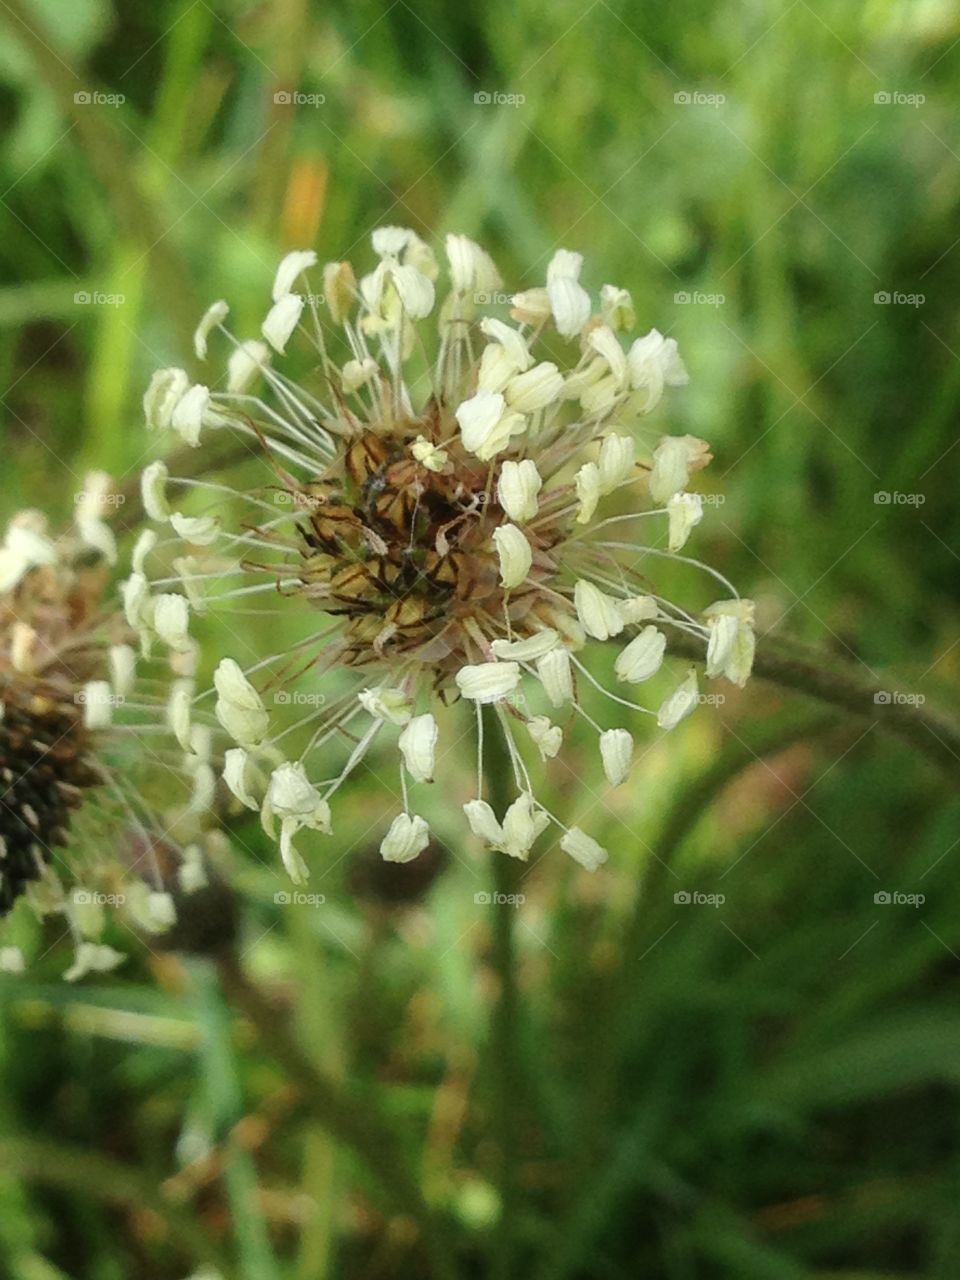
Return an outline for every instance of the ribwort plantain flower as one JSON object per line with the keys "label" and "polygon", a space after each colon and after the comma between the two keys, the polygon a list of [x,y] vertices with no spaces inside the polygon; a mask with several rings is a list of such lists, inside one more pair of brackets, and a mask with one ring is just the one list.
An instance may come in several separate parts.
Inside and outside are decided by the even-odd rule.
{"label": "ribwort plantain flower", "polygon": [[[27,898],[39,914],[63,914],[76,945],[76,957],[66,976],[70,979],[113,968],[124,956],[100,941],[106,904],[122,906],[128,922],[155,934],[174,922],[174,903],[159,869],[159,852],[168,858],[179,849],[175,825],[202,833],[206,808],[216,782],[206,756],[210,736],[198,728],[188,743],[189,759],[170,758],[164,740],[173,741],[166,698],[158,698],[153,683],[138,678],[137,634],[108,602],[110,567],[118,557],[108,518],[118,499],[106,474],[93,473],[78,498],[74,528],[54,539],[41,512],[24,510],[9,522],[0,552],[0,917],[7,916],[20,898]],[[189,820],[151,809],[136,769],[146,759],[152,772],[186,771]],[[199,858],[199,845],[179,859],[188,879]],[[16,971],[24,963],[14,948],[6,947],[3,967]],[[116,857],[118,843],[126,847],[126,860]],[[177,668],[182,672],[186,654],[177,653]]]}
{"label": "ribwort plantain flower", "polygon": [[[626,695],[659,673],[670,627],[702,639],[709,674],[745,683],[753,654],[752,609],[720,575],[680,553],[704,511],[688,482],[712,457],[699,438],[644,431],[643,422],[667,391],[689,381],[675,341],[654,330],[624,345],[635,311],[627,290],[605,284],[597,306],[581,281],[582,255],[562,249],[550,260],[544,285],[503,298],[501,275],[485,250],[462,234],[446,237],[447,285],[429,246],[411,230],[384,226],[372,234],[377,266],[358,280],[347,261],[322,268],[323,295],[311,292],[312,250],[292,252],[281,262],[260,337],[237,340],[227,326],[228,304],[216,301],[196,329],[196,355],[203,361],[213,340],[228,344],[225,374],[195,385],[179,367],[156,372],[143,399],[147,424],[202,450],[211,436],[229,432],[260,461],[260,481],[236,486],[171,476],[162,460],[150,465],[142,478],[145,507],[178,551],[169,574],[150,583],[141,566],[126,583],[132,618],[145,637],[188,645],[192,614],[239,615],[252,598],[300,620],[315,610],[319,621],[296,647],[241,663],[246,636],[219,662],[211,695],[227,740],[222,772],[227,788],[277,836],[288,872],[299,881],[308,870],[294,843],[302,829],[330,833],[333,796],[381,736],[395,736],[402,806],[380,847],[385,859],[408,862],[429,843],[427,824],[411,807],[410,790],[435,778],[445,750],[434,715],[436,700],[464,702],[476,716],[477,795],[463,806],[470,829],[489,847],[524,860],[553,817],[537,799],[531,758],[555,758],[570,720],[581,716],[597,734],[600,763],[612,787],[627,778],[635,745],[629,729],[596,723],[580,696],[585,683],[604,689],[612,706],[671,730],[700,700],[694,670],[649,706]],[[306,720],[306,746],[290,760],[286,752],[292,724],[265,701],[296,665],[316,683],[334,669],[356,674],[351,690],[319,704]],[[661,557],[693,565],[721,583],[726,596],[699,617],[653,591],[640,571]],[[484,799],[484,734],[502,733],[518,792],[502,814]],[[605,850],[583,831],[563,828],[561,847],[587,869],[605,861]],[[606,690],[591,669],[591,641],[618,643],[614,689]],[[305,374],[294,379],[279,365],[296,338],[313,354]],[[652,530],[648,541],[629,536],[639,526]]]}

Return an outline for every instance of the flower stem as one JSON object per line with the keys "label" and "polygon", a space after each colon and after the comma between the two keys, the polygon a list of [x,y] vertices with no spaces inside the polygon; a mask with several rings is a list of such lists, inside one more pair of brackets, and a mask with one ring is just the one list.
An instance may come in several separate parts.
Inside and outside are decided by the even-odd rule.
{"label": "flower stem", "polygon": [[361,1160],[368,1171],[376,1178],[394,1209],[406,1214],[418,1224],[431,1280],[455,1280],[456,1272],[451,1251],[444,1247],[433,1215],[423,1195],[411,1164],[387,1121],[369,1097],[361,1099],[347,1092],[314,1064],[290,1030],[288,1023],[265,993],[246,976],[236,954],[229,950],[217,956],[218,972],[228,999],[254,1024],[266,1048],[303,1090],[304,1098],[318,1122]]}
{"label": "flower stem", "polygon": [[[923,696],[890,689],[891,680],[883,683],[865,667],[775,636],[765,636],[758,641],[753,674],[787,689],[802,693],[862,719],[873,721],[879,729],[898,738],[920,752],[955,777],[960,763],[960,725],[942,711],[928,707]],[[669,639],[669,650],[676,655],[703,660],[703,640],[676,630]]]}
{"label": "flower stem", "polygon": [[[510,1280],[515,1273],[517,1188],[518,1126],[522,1081],[518,1051],[519,995],[517,980],[514,927],[516,907],[512,904],[520,869],[514,861],[499,851],[491,854],[493,903],[493,961],[499,982],[497,1002],[493,1012],[490,1038],[495,1086],[495,1126],[498,1154],[497,1182],[500,1199],[500,1218],[492,1242],[493,1250],[490,1275],[493,1280]],[[489,802],[500,819],[512,799],[512,769],[501,727],[492,708],[485,708],[486,726],[485,772]]]}
{"label": "flower stem", "polygon": [[41,1139],[12,1137],[0,1139],[0,1162],[6,1173],[47,1186],[94,1197],[123,1207],[133,1213],[149,1209],[167,1226],[173,1246],[225,1277],[233,1274],[231,1260],[201,1224],[195,1211],[179,1204],[165,1189],[141,1170],[98,1153]]}

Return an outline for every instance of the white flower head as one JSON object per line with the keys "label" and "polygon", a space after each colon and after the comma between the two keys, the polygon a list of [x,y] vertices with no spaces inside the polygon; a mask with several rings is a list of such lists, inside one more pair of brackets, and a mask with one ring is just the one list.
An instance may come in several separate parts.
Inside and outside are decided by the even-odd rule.
{"label": "white flower head", "polygon": [[276,300],[265,318],[261,327],[261,333],[272,348],[281,355],[285,353],[286,345],[298,324],[304,307],[303,295],[288,293]]}
{"label": "white flower head", "polygon": [[353,269],[349,262],[330,262],[325,265],[323,271],[324,297],[334,323],[341,324],[349,317],[355,305],[357,296],[357,286]]}
{"label": "white flower head", "polygon": [[507,697],[517,689],[520,679],[520,668],[518,663],[510,661],[477,664],[465,666],[456,673],[456,683],[463,697],[481,704],[493,703]]}
{"label": "white flower head", "polygon": [[681,550],[686,543],[692,530],[703,519],[703,501],[701,495],[681,492],[676,492],[666,503],[669,523],[668,528],[668,549],[672,552]]}
{"label": "white flower head", "polygon": [[287,254],[279,264],[272,287],[272,301],[276,303],[293,292],[293,287],[303,273],[317,264],[317,254],[311,250],[294,250]]}
{"label": "white flower head", "polygon": [[615,672],[618,679],[628,683],[640,683],[652,677],[662,666],[666,645],[666,636],[654,626],[646,626],[622,649],[615,662]]}
{"label": "white flower head", "polygon": [[406,725],[412,717],[412,703],[410,697],[404,690],[397,688],[382,687],[375,689],[364,689],[358,695],[358,699],[366,711],[375,718],[385,720],[400,726]]}
{"label": "white flower head", "polygon": [[606,640],[619,634],[623,630],[625,623],[616,600],[587,580],[581,579],[576,582],[574,597],[577,612],[580,622],[587,634],[599,640]]}
{"label": "white flower head", "polygon": [[518,462],[510,459],[505,460],[501,467],[497,490],[498,500],[509,518],[517,524],[525,523],[535,517],[539,508],[538,499],[543,483],[534,460],[527,458]]}
{"label": "white flower head", "polygon": [[166,495],[166,487],[169,476],[169,472],[165,463],[159,460],[147,465],[141,476],[141,494],[145,513],[152,520],[162,523],[168,521],[170,510]]}
{"label": "white flower head", "polygon": [[298,884],[304,883],[310,874],[307,865],[293,844],[294,838],[304,827],[328,835],[331,831],[331,812],[328,804],[309,780],[302,764],[286,762],[272,771],[262,809],[262,816],[265,827],[271,831],[276,817],[281,819],[280,842],[281,859],[292,881]]}
{"label": "white flower head", "polygon": [[215,708],[217,718],[230,737],[240,746],[252,747],[260,744],[266,735],[269,725],[269,718],[259,694],[234,659],[226,658],[220,662],[214,676],[214,683],[218,697]]}
{"label": "white flower head", "polygon": [[541,362],[532,368],[511,378],[505,388],[504,393],[507,405],[515,412],[529,414],[542,409],[559,399],[564,387],[564,377],[553,362]]}
{"label": "white flower head", "polygon": [[563,735],[561,727],[552,723],[548,716],[533,716],[526,723],[527,729],[543,760],[551,759],[556,757],[562,745]]}
{"label": "white flower head", "polygon": [[526,861],[534,843],[549,824],[549,816],[537,806],[533,796],[527,792],[523,792],[507,809],[502,823],[503,837],[501,848],[503,852],[522,861]]}
{"label": "white flower head", "polygon": [[571,664],[569,652],[565,648],[557,647],[540,657],[536,664],[537,675],[552,706],[557,708],[574,699],[574,689]]}
{"label": "white flower head", "polygon": [[99,974],[109,972],[116,968],[126,960],[126,956],[109,945],[83,942],[77,946],[74,962],[64,975],[66,981],[75,982],[91,973]]}
{"label": "white flower head", "polygon": [[634,438],[617,434],[611,434],[605,438],[601,446],[598,465],[600,486],[602,494],[609,494],[632,478],[635,470],[635,459],[636,447]]}
{"label": "white flower head", "polygon": [[164,430],[171,426],[173,412],[179,402],[189,389],[190,384],[188,376],[182,368],[164,368],[156,371],[152,376],[148,387],[143,397],[143,408],[147,427],[151,429]]}
{"label": "white flower head", "polygon": [[695,669],[691,667],[685,679],[669,696],[660,707],[657,717],[658,726],[663,729],[672,729],[696,709],[699,698],[698,684]]}
{"label": "white flower head", "polygon": [[[542,285],[506,285],[487,250],[463,234],[447,236],[445,265],[410,227],[377,226],[364,266],[334,260],[323,265],[323,315],[305,277],[318,263],[310,248],[289,252],[278,267],[261,336],[241,341],[231,332],[226,300],[209,308],[196,331],[196,352],[225,364],[194,387],[177,367],[155,374],[143,403],[148,422],[209,453],[180,481],[158,461],[143,476],[144,507],[161,532],[139,539],[123,593],[126,620],[141,638],[140,662],[167,666],[169,722],[200,810],[212,803],[217,767],[236,803],[259,814],[295,880],[308,874],[297,844],[303,828],[330,830],[330,803],[369,754],[391,740],[403,810],[380,835],[385,860],[407,862],[427,846],[427,822],[408,811],[409,784],[442,780],[447,757],[459,754],[463,723],[475,739],[481,798],[492,735],[501,740],[520,793],[503,814],[479,798],[465,806],[466,822],[490,848],[523,860],[550,819],[540,803],[534,769],[550,769],[573,723],[589,727],[610,785],[625,779],[644,722],[673,727],[699,700],[690,677],[656,709],[623,694],[669,667],[666,627],[701,646],[709,674],[744,683],[755,648],[752,615],[745,602],[667,597],[668,586],[709,568],[680,554],[706,505],[687,491],[691,477],[711,460],[704,440],[643,431],[643,416],[688,378],[675,341],[655,329],[630,342],[636,316],[628,290],[608,284],[592,292],[582,254],[561,248],[550,259]],[[0,546],[0,590],[20,591],[59,551],[36,521],[28,521]],[[235,635],[253,650],[246,670],[218,652],[212,699],[190,623],[201,612],[207,636]],[[575,827],[560,842],[584,866],[597,867],[606,853]],[[110,532],[93,511],[85,541],[110,555]],[[295,377],[284,357],[296,329],[298,345],[313,351]],[[24,667],[42,660],[42,645],[21,637],[15,652]],[[452,730],[446,751],[438,751],[437,706],[446,706]],[[137,675],[128,657],[111,686],[119,697]],[[220,460],[229,439],[242,460],[234,479]],[[658,573],[672,559],[683,562],[684,574]],[[303,752],[298,763],[281,764],[286,750]],[[307,303],[320,323],[301,324]]]}
{"label": "white flower head", "polygon": [[657,329],[652,329],[648,334],[633,343],[628,353],[631,385],[642,397],[643,412],[651,411],[661,400],[665,386],[676,387],[687,385],[689,378],[687,371],[679,355],[676,340],[665,338]]}
{"label": "white flower head", "polygon": [[399,745],[406,768],[416,782],[429,782],[433,780],[436,745],[440,734],[434,715],[426,713],[412,718],[400,734]]}
{"label": "white flower head", "polygon": [[326,833],[331,831],[329,806],[308,778],[304,766],[300,763],[285,762],[277,767],[270,775],[266,801],[273,815],[282,818],[294,818],[303,826]]}
{"label": "white flower head", "polygon": [[571,827],[560,840],[560,847],[578,862],[581,866],[590,871],[595,871],[608,860],[608,852],[598,842],[577,827]]}
{"label": "white flower head", "polygon": [[88,681],[81,693],[84,716],[84,727],[90,730],[104,730],[109,728],[112,722],[115,698],[109,682],[105,680]]}
{"label": "white flower head", "polygon": [[429,470],[439,473],[445,470],[449,461],[449,454],[447,450],[439,447],[421,435],[410,447],[411,454],[420,464]]}
{"label": "white flower head", "polygon": [[450,269],[451,283],[455,292],[464,294],[496,291],[502,287],[502,279],[489,254],[475,242],[463,235],[450,235],[446,236],[446,250]]}
{"label": "white flower head", "polygon": [[575,488],[579,506],[577,517],[577,523],[588,524],[592,519],[598,505],[601,494],[600,472],[597,463],[591,460],[583,464],[576,473],[575,480]]}
{"label": "white flower head", "polygon": [[634,750],[634,741],[632,736],[626,729],[614,728],[603,732],[600,736],[599,743],[604,772],[610,785],[616,788],[628,775]]}
{"label": "white flower head", "polygon": [[520,586],[526,579],[532,564],[532,549],[528,540],[524,534],[515,524],[502,524],[494,532],[493,537],[499,561],[501,584],[508,590]]}
{"label": "white flower head", "polygon": [[722,675],[742,688],[752,671],[755,650],[754,615],[754,603],[749,600],[741,599],[717,602],[705,611],[710,629],[707,652],[706,673],[708,677]]}
{"label": "white flower head", "polygon": [[525,430],[526,421],[521,414],[507,410],[503,394],[479,390],[474,396],[460,404],[456,411],[456,417],[459,424],[464,448],[483,461],[488,461],[506,448],[512,438]]}
{"label": "white flower head", "polygon": [[233,350],[229,358],[227,368],[227,391],[232,394],[243,394],[247,392],[268,366],[270,361],[270,351],[268,346],[259,340],[252,339],[239,343]]}
{"label": "white flower head", "polygon": [[223,779],[231,793],[248,809],[256,811],[260,809],[266,794],[266,779],[254,762],[251,753],[241,747],[233,747],[224,752]]}
{"label": "white flower head", "polygon": [[636,322],[636,314],[630,293],[625,289],[609,284],[604,284],[601,289],[601,313],[606,323],[615,331],[628,331],[633,328]]}
{"label": "white flower head", "polygon": [[492,642],[492,651],[497,658],[526,662],[534,661],[557,647],[561,641],[559,635],[554,629],[546,628],[523,639],[512,641],[500,638]]}
{"label": "white flower head", "polygon": [[218,300],[207,309],[198,325],[194,335],[194,347],[196,356],[200,360],[207,360],[207,345],[210,332],[224,321],[229,313],[229,307],[225,300]]}
{"label": "white flower head", "polygon": [[130,693],[134,685],[136,674],[137,655],[132,646],[124,644],[110,646],[108,657],[110,673],[110,683],[113,693],[123,698]]}
{"label": "white flower head", "polygon": [[151,612],[151,626],[156,635],[174,651],[183,652],[191,647],[189,632],[189,606],[186,597],[175,593],[162,593],[153,597]]}
{"label": "white flower head", "polygon": [[707,465],[711,459],[709,447],[706,442],[694,436],[687,435],[682,437],[664,436],[653,452],[653,466],[649,478],[650,495],[656,503],[663,505],[679,491],[685,489],[692,473]]}
{"label": "white flower head", "polygon": [[209,388],[202,384],[195,384],[188,389],[178,401],[172,412],[170,425],[188,445],[195,448],[199,446],[201,432],[210,402]]}
{"label": "white flower head", "polygon": [[430,833],[428,825],[423,818],[402,813],[394,819],[380,846],[380,854],[386,862],[405,863],[412,861],[429,845]]}

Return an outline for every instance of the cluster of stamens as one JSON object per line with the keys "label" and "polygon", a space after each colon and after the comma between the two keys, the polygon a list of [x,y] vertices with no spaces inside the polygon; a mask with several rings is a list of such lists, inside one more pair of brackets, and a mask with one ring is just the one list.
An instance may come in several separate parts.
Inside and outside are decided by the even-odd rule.
{"label": "cluster of stamens", "polygon": [[[589,644],[623,636],[614,674],[626,687],[647,683],[662,669],[670,628],[702,638],[709,675],[745,682],[753,655],[752,607],[721,576],[680,551],[703,515],[702,498],[686,489],[690,478],[710,461],[709,447],[696,437],[655,434],[646,444],[641,423],[670,387],[688,380],[674,342],[653,329],[624,349],[619,336],[635,324],[627,291],[605,284],[598,312],[580,280],[581,256],[561,249],[550,262],[545,285],[511,296],[509,321],[482,310],[503,284],[488,254],[464,236],[447,237],[450,289],[438,307],[435,355],[419,330],[437,304],[438,263],[415,233],[391,226],[374,233],[378,266],[358,282],[349,263],[330,263],[323,269],[324,297],[295,289],[317,258],[310,250],[291,253],[280,265],[261,339],[236,340],[225,325],[227,303],[214,303],[197,327],[196,354],[202,361],[215,331],[233,344],[222,386],[193,383],[182,368],[158,370],[144,398],[147,423],[201,449],[208,434],[228,431],[265,459],[264,482],[253,489],[172,476],[159,460],[143,476],[144,507],[160,528],[141,537],[125,589],[127,616],[146,644],[161,643],[174,654],[191,650],[193,614],[216,612],[225,623],[248,609],[315,612],[327,619],[295,646],[240,664],[235,653],[222,657],[211,691],[181,680],[171,698],[170,719],[185,742],[213,696],[215,716],[230,743],[219,758],[224,784],[278,836],[285,864],[296,880],[309,872],[292,841],[301,830],[332,831],[330,800],[385,729],[398,728],[402,806],[380,848],[386,859],[406,862],[427,846],[427,823],[411,810],[407,784],[433,780],[439,734],[431,700],[463,701],[477,710],[478,795],[463,805],[470,827],[487,845],[524,860],[550,821],[562,827],[561,847],[591,870],[607,856],[600,845],[577,827],[566,827],[536,799],[529,756],[555,757],[571,719],[580,717],[597,732],[604,773],[612,786],[626,778],[635,743],[631,730],[598,724],[580,691],[598,683],[589,663]],[[362,668],[362,684],[326,701],[304,722],[276,724],[278,691],[294,666],[317,690],[328,671]],[[654,592],[648,570],[666,556],[719,580],[726,595],[696,614]],[[504,814],[494,814],[483,795],[483,735],[488,716],[504,737],[519,794]],[[700,701],[693,668],[652,707],[605,689],[614,704],[670,730]],[[320,371],[295,381],[273,365],[296,333],[312,346]],[[643,542],[629,536],[640,519],[663,533]],[[346,749],[343,765],[323,766]],[[237,499],[250,513],[236,519]]]}

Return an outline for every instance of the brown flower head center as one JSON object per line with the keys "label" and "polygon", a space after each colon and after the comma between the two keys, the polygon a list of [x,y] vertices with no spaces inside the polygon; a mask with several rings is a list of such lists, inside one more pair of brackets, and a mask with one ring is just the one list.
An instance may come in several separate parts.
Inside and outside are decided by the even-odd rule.
{"label": "brown flower head center", "polygon": [[502,631],[508,618],[511,632],[519,637],[551,622],[551,610],[541,588],[557,571],[554,549],[564,534],[548,515],[524,526],[534,557],[526,582],[507,593],[502,585],[493,531],[510,520],[496,498],[497,465],[484,463],[465,451],[455,437],[441,442],[447,461],[435,470],[412,457],[410,443],[425,435],[427,423],[418,420],[385,435],[370,429],[349,442],[338,460],[323,477],[311,483],[286,487],[287,498],[305,512],[298,524],[301,590],[324,612],[347,618],[344,659],[359,664],[394,653],[415,656],[435,663],[449,657],[451,669],[481,656],[470,638],[491,630],[485,619]]}

